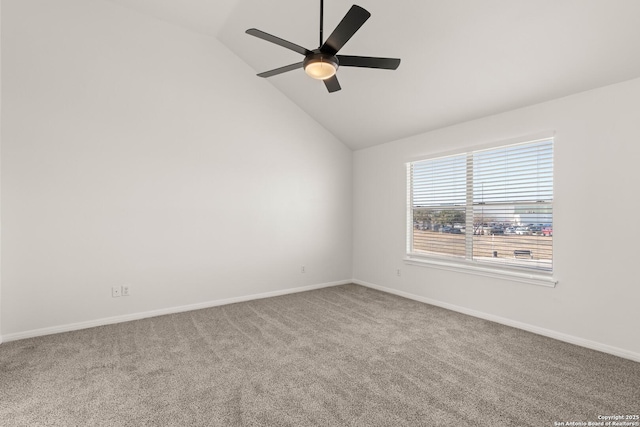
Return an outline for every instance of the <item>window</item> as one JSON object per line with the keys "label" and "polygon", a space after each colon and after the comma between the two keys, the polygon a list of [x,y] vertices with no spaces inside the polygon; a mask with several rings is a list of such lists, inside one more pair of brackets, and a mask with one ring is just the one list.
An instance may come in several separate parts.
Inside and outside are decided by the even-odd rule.
{"label": "window", "polygon": [[528,271],[551,273],[553,266],[553,139],[539,140],[408,163],[410,233],[408,237],[408,256],[413,259],[442,260],[468,266],[488,267],[499,270]]}

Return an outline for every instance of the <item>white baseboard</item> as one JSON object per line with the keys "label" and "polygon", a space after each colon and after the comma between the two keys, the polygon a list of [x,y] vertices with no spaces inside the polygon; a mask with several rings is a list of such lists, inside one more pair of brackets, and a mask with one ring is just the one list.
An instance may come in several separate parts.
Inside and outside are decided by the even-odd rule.
{"label": "white baseboard", "polygon": [[119,316],[111,317],[26,331],[0,336],[0,343],[41,336],[72,331],[106,325],[195,310],[266,298],[302,292],[352,283],[454,311],[524,330],[576,345],[635,361],[640,363],[640,354],[634,352],[589,340],[502,317],[455,305],[359,280],[353,279],[306,286],[206,302],[168,308]]}
{"label": "white baseboard", "polygon": [[62,325],[26,331],[0,336],[0,343],[13,341],[41,336],[67,332],[100,326],[125,322],[164,315],[184,312],[248,301],[279,296],[353,283],[351,280],[344,280],[281,290],[263,293],[205,302],[150,311],[98,319],[82,322]]}
{"label": "white baseboard", "polygon": [[353,279],[351,282],[356,284],[414,300],[490,321],[531,332],[540,335],[583,347],[602,352],[638,362],[640,362],[640,354],[627,350],[559,332],[498,316],[439,301],[390,288],[385,287],[359,280]]}

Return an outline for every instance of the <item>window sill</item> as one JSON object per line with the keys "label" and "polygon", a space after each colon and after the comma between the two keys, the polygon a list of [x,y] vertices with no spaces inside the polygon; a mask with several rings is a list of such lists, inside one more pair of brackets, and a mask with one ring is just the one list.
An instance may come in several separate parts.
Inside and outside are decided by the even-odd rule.
{"label": "window sill", "polygon": [[404,264],[428,267],[489,277],[554,288],[558,282],[551,274],[522,272],[512,270],[493,268],[463,261],[457,262],[444,259],[438,259],[408,255],[404,260]]}

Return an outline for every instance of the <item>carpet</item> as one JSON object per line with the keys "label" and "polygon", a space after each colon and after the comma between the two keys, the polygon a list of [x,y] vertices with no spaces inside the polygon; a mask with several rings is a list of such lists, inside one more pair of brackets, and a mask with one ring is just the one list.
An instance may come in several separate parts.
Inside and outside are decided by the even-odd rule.
{"label": "carpet", "polygon": [[640,414],[640,363],[628,360],[356,285],[346,285],[0,344],[0,426],[553,426],[605,421],[598,417]]}

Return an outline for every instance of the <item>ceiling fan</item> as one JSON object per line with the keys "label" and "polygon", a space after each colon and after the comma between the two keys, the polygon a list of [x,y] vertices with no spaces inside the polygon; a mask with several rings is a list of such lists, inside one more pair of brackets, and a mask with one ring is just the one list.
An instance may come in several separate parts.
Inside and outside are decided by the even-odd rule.
{"label": "ceiling fan", "polygon": [[310,50],[254,28],[248,29],[246,33],[286,48],[305,56],[303,61],[257,74],[260,77],[269,77],[300,68],[303,68],[310,77],[323,81],[329,93],[339,91],[341,87],[336,76],[336,72],[339,66],[386,69],[393,70],[397,69],[401,59],[343,55],[338,55],[338,52],[366,21],[371,15],[367,10],[354,4],[324,43],[323,40],[323,0],[320,0],[320,48]]}

